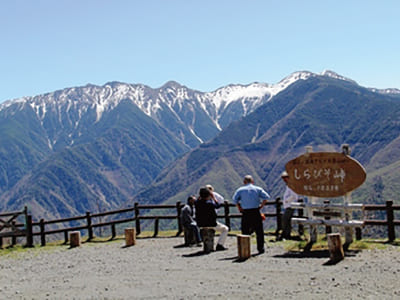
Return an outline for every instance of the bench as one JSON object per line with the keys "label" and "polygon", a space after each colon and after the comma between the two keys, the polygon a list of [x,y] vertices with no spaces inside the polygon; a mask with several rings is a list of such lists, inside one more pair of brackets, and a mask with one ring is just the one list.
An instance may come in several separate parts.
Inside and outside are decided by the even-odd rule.
{"label": "bench", "polygon": [[[305,209],[307,216],[305,217],[293,217],[291,220],[292,224],[310,225],[310,235],[311,243],[316,242],[317,238],[317,233],[316,226],[325,226],[327,229],[332,226],[340,227],[344,227],[346,235],[345,236],[346,240],[345,245],[349,245],[353,240],[352,236],[354,227],[360,229],[364,226],[364,221],[351,219],[353,211],[361,211],[363,216],[364,205],[360,204],[332,204],[327,201],[323,203],[301,203],[295,202],[291,203],[291,209]],[[331,231],[327,230],[327,233]]]}

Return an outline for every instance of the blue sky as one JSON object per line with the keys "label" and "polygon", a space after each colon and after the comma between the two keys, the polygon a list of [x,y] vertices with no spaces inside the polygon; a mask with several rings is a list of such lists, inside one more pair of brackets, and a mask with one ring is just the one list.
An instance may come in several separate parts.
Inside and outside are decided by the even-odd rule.
{"label": "blue sky", "polygon": [[294,72],[303,70],[319,73],[328,69],[350,78],[366,87],[385,88],[400,88],[400,17],[400,1],[338,0],[333,1],[265,0],[109,0],[1,0],[0,5],[0,101],[50,92],[68,87],[90,84],[102,85],[110,81],[119,81],[129,83],[141,83],[157,89],[169,80],[174,80],[190,88],[206,92],[230,84],[248,84],[255,81],[273,84]]}

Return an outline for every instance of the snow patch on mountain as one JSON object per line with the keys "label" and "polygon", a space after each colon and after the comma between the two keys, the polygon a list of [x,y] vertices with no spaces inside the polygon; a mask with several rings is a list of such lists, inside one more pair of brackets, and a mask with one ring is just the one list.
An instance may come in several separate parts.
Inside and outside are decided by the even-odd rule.
{"label": "snow patch on mountain", "polygon": [[355,81],[343,76],[336,73],[330,70],[324,70],[321,74],[321,76],[325,76],[341,80],[350,82],[356,84],[358,84]]}
{"label": "snow patch on mountain", "polygon": [[393,88],[381,89],[370,88],[371,91],[374,92],[384,94],[393,94],[398,95],[400,94],[400,90],[398,89]]}
{"label": "snow patch on mountain", "polygon": [[[156,119],[162,109],[166,107],[179,119],[179,114],[184,108],[192,110],[197,107],[203,110],[215,123],[218,129],[221,129],[218,121],[228,107],[233,103],[239,103],[245,115],[250,113],[260,106],[269,101],[276,95],[294,83],[300,80],[306,80],[311,77],[325,76],[354,83],[353,81],[330,70],[326,70],[319,74],[306,71],[295,72],[286,77],[276,84],[270,84],[255,82],[247,85],[233,84],[220,88],[212,92],[205,93],[193,90],[173,81],[169,81],[161,87],[154,89],[141,84],[129,84],[118,82],[109,82],[102,86],[89,84],[85,86],[69,88],[42,95],[11,100],[0,104],[0,111],[14,104],[29,104],[42,122],[48,112],[57,112],[60,121],[64,112],[77,111],[80,119],[88,110],[94,110],[96,114],[96,121],[100,120],[105,112],[113,109],[123,100],[131,101],[136,105],[147,115]],[[374,92],[400,94],[398,89],[388,89],[384,90],[370,89]],[[80,120],[74,120],[74,126],[78,125]]]}
{"label": "snow patch on mountain", "polygon": [[270,93],[271,88],[268,84],[258,83],[253,83],[247,86],[241,85],[230,85],[219,89],[213,92],[206,93],[205,96],[213,102],[217,109],[224,107],[237,100],[243,98],[261,98]]}
{"label": "snow patch on mountain", "polygon": [[211,100],[215,106],[218,113],[232,103],[240,100],[245,114],[251,113],[255,109],[270,100],[276,95],[298,80],[305,80],[314,74],[310,72],[296,72],[278,82],[280,83],[270,85],[270,84],[254,82],[248,85],[230,85],[220,88],[213,92],[206,93],[205,97]]}

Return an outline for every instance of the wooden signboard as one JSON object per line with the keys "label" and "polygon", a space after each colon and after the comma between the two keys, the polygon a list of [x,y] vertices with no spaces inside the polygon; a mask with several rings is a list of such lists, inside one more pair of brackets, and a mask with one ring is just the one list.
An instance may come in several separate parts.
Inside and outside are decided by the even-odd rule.
{"label": "wooden signboard", "polygon": [[310,152],[302,155],[290,161],[286,164],[285,168],[289,175],[288,185],[292,190],[301,195],[320,197],[335,197],[342,196],[360,186],[366,180],[366,173],[362,165],[357,161],[346,154],[335,152]]}

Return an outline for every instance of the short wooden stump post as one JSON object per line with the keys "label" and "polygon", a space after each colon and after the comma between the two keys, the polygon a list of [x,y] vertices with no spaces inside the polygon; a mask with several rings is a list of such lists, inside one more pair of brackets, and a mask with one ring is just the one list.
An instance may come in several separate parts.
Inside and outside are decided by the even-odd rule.
{"label": "short wooden stump post", "polygon": [[203,249],[205,253],[209,253],[213,251],[214,251],[214,243],[215,229],[212,227],[203,227],[200,229],[200,233],[203,241]]}
{"label": "short wooden stump post", "polygon": [[237,235],[238,254],[238,258],[241,260],[248,259],[251,255],[251,248],[250,243],[251,237],[250,235],[246,235],[241,234]]}
{"label": "short wooden stump post", "polygon": [[136,229],[134,228],[125,228],[124,233],[125,231],[125,240],[127,248],[129,246],[137,245],[136,244]]}
{"label": "short wooden stump post", "polygon": [[73,231],[69,233],[70,245],[71,248],[75,247],[79,247],[81,244],[81,239],[80,232],[78,231]]}
{"label": "short wooden stump post", "polygon": [[196,238],[194,233],[192,229],[187,227],[183,227],[184,235],[184,243],[187,247],[188,246],[192,245],[196,243]]}
{"label": "short wooden stump post", "polygon": [[332,233],[327,235],[328,246],[330,254],[330,260],[333,261],[339,261],[343,259],[344,259],[344,253],[341,240],[341,237],[339,233]]}

